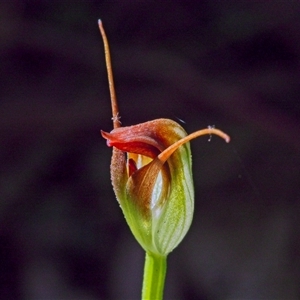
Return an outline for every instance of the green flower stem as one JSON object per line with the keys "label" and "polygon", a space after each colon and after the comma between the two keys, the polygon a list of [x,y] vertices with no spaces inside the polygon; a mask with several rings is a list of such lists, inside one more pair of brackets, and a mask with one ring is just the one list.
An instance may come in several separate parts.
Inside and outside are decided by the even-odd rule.
{"label": "green flower stem", "polygon": [[144,271],[143,285],[142,294],[142,300],[159,300],[163,299],[164,284],[165,282],[166,268],[167,262],[166,264],[167,257],[148,253],[146,252]]}

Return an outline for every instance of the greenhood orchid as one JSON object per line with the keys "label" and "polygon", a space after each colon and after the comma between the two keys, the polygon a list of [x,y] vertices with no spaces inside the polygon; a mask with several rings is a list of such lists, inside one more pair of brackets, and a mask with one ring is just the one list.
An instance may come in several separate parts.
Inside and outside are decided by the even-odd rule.
{"label": "greenhood orchid", "polygon": [[119,120],[119,112],[114,87],[108,42],[101,22],[99,19],[99,28],[103,38],[111,99],[114,129],[110,133],[101,131],[102,137],[106,139],[108,147],[113,147],[113,153],[111,163],[111,178],[114,192],[129,226],[136,239],[146,252],[143,291],[143,299],[161,299],[163,290],[166,266],[166,257],[184,238],[192,222],[194,209],[194,189],[192,175],[191,153],[189,141],[204,134],[216,134],[229,142],[229,136],[219,130],[212,127],[197,131],[189,135],[178,123],[168,119],[158,119],[127,127],[121,127]]}
{"label": "greenhood orchid", "polygon": [[229,138],[217,129],[206,129],[187,135],[184,129],[177,123],[168,119],[158,119],[133,126],[116,128],[109,133],[101,131],[102,135],[107,141],[107,145],[115,148],[111,166],[111,177],[114,190],[129,226],[133,234],[145,251],[161,255],[166,255],[174,249],[184,237],[192,222],[194,207],[194,193],[190,146],[188,141],[200,135],[215,133],[228,140]]}

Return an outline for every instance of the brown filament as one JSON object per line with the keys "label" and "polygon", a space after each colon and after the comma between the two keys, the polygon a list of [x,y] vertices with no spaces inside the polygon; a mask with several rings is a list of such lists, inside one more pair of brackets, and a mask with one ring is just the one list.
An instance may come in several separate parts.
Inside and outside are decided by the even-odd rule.
{"label": "brown filament", "polygon": [[209,134],[209,135],[213,134],[217,135],[222,138],[228,143],[229,143],[230,139],[230,137],[222,131],[215,128],[209,128],[205,129],[199,130],[181,139],[170,146],[162,152],[159,154],[157,158],[163,163],[182,145],[193,139],[203,135]]}
{"label": "brown filament", "polygon": [[102,24],[102,22],[99,18],[98,23],[99,29],[103,40],[106,64],[106,68],[107,70],[109,87],[111,100],[112,112],[113,128],[117,128],[121,126],[121,124],[119,120],[119,113],[116,95],[114,85],[113,74],[112,70],[111,59],[108,41],[105,32],[104,28]]}

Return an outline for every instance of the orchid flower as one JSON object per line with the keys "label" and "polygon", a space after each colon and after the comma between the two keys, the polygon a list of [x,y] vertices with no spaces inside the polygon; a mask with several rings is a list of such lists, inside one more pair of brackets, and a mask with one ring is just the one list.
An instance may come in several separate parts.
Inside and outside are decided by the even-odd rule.
{"label": "orchid flower", "polygon": [[104,41],[107,69],[111,96],[114,128],[110,133],[101,130],[102,137],[106,139],[108,147],[113,147],[113,153],[111,163],[111,178],[114,191],[127,222],[135,238],[146,252],[146,259],[144,277],[143,299],[161,299],[162,297],[166,266],[166,257],[184,238],[192,222],[194,209],[194,188],[193,184],[191,154],[189,141],[204,134],[216,134],[229,142],[229,136],[219,130],[212,127],[197,131],[189,135],[177,122],[167,119],[158,119],[127,127],[120,127],[119,114],[114,88],[108,43],[101,21],[99,21],[99,27]]}

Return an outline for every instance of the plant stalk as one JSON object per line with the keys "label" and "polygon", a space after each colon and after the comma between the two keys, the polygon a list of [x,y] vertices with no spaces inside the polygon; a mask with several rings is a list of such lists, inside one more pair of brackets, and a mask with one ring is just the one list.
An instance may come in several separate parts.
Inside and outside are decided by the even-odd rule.
{"label": "plant stalk", "polygon": [[142,300],[163,300],[163,294],[165,281],[167,261],[167,257],[154,254],[146,252],[143,281],[142,296]]}

